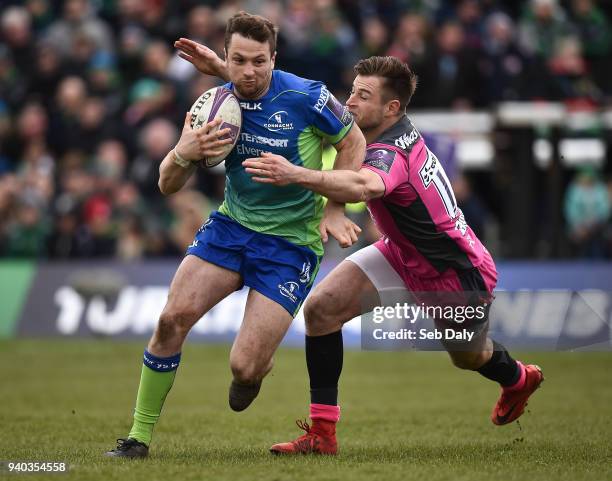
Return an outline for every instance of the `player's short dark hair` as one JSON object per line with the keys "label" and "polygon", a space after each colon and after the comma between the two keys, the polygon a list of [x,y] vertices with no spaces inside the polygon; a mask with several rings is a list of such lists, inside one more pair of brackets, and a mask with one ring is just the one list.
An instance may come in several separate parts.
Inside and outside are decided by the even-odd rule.
{"label": "player's short dark hair", "polygon": [[407,64],[392,56],[373,56],[366,59],[362,59],[355,65],[354,70],[358,75],[369,76],[376,76],[384,79],[383,88],[384,90],[383,97],[387,101],[395,98],[399,99],[401,111],[404,111],[409,103],[417,85],[417,77]]}
{"label": "player's short dark hair", "polygon": [[273,23],[261,16],[257,15],[253,15],[243,11],[240,11],[230,18],[227,23],[224,40],[226,52],[228,50],[232,35],[237,33],[244,37],[254,40],[261,43],[268,42],[272,56],[276,50],[277,30]]}

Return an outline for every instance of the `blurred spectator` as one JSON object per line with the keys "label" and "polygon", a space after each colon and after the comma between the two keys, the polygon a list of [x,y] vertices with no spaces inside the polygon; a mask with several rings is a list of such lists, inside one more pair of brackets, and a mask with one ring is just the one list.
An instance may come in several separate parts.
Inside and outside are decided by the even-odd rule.
{"label": "blurred spectator", "polygon": [[609,21],[600,8],[598,8],[592,0],[573,0],[572,4],[573,20],[576,25],[582,46],[585,59],[588,63],[593,77],[599,86],[607,93],[612,93],[612,77],[609,72],[609,57],[612,45],[612,34],[610,30],[611,26]]}
{"label": "blurred spectator", "polygon": [[600,258],[605,256],[603,233],[610,214],[611,203],[606,187],[592,168],[586,168],[578,172],[566,191],[565,198],[565,214],[570,240],[578,256],[592,258]]}
{"label": "blurred spectator", "polygon": [[91,42],[93,51],[103,50],[110,53],[114,53],[114,43],[110,28],[102,21],[95,17],[91,4],[88,0],[66,0],[63,4],[63,18],[54,22],[48,29],[46,39],[64,59],[68,58],[75,48],[80,46],[78,42],[86,41]]}
{"label": "blurred spectator", "polygon": [[519,32],[519,41],[521,46],[528,55],[536,55],[545,59],[550,58],[554,53],[557,43],[565,37],[574,33],[574,27],[567,19],[566,13],[557,0],[530,0],[528,4],[529,5],[520,23]]}
{"label": "blurred spectator", "polygon": [[51,109],[51,117],[49,137],[51,145],[55,152],[61,155],[67,151],[72,149],[76,149],[80,147],[81,134],[80,129],[80,117],[87,99],[87,85],[83,79],[77,76],[70,76],[63,79],[58,86],[55,96],[55,101]]}
{"label": "blurred spectator", "polygon": [[6,102],[7,106],[14,108],[18,108],[20,104],[24,101],[26,90],[26,85],[14,63],[12,53],[4,45],[0,44],[0,100]]}
{"label": "blurred spectator", "polygon": [[498,12],[488,17],[483,42],[482,57],[480,61],[480,69],[483,79],[485,102],[488,104],[501,101],[516,100],[520,99],[524,88],[525,75],[528,68],[527,61],[515,41],[515,27],[510,17],[504,13]]}
{"label": "blurred spectator", "polygon": [[45,241],[48,234],[48,224],[47,220],[43,215],[43,210],[41,205],[26,197],[18,200],[14,207],[15,214],[12,220],[7,226],[4,250],[4,255],[11,257],[22,257],[37,258],[45,255]]}
{"label": "blurred spectator", "polygon": [[389,32],[379,17],[372,17],[367,19],[363,22],[361,34],[362,38],[362,56],[366,57],[378,55],[384,55],[387,47]]}
{"label": "blurred spectator", "polygon": [[158,118],[151,121],[144,129],[141,134],[140,143],[142,151],[141,155],[137,156],[130,167],[129,178],[133,180],[143,194],[150,199],[155,199],[159,201],[162,197],[158,190],[157,184],[158,180],[158,171],[159,165],[165,156],[173,147],[179,139],[179,132],[177,127],[166,119]]}
{"label": "blurred spectator", "polygon": [[467,109],[481,105],[481,87],[480,74],[477,67],[477,59],[474,52],[466,48],[463,27],[457,22],[447,22],[437,30],[437,42],[435,52],[427,57],[420,73],[420,86],[422,99],[426,98],[426,105],[430,108],[444,108]]}
{"label": "blurred spectator", "polygon": [[479,0],[461,0],[456,9],[456,15],[459,22],[463,28],[465,36],[465,45],[471,49],[478,49],[481,47],[483,35],[483,20],[481,6]]}
{"label": "blurred spectator", "polygon": [[31,15],[33,27],[36,32],[41,32],[51,24],[53,20],[52,2],[48,0],[26,0],[26,7]]}
{"label": "blurred spectator", "polygon": [[546,93],[546,98],[553,100],[563,100],[583,103],[585,102],[593,106],[600,102],[602,96],[599,89],[592,80],[588,72],[586,63],[582,55],[581,46],[578,39],[574,37],[568,37],[558,42],[554,54],[550,60],[548,66],[551,77],[551,87]]}
{"label": "blurred spectator", "polygon": [[573,20],[577,28],[580,39],[584,48],[584,53],[587,58],[602,57],[609,54],[612,40],[612,35],[610,31],[610,23],[602,11],[595,4],[592,0],[573,0],[572,4]]}
{"label": "blurred spectator", "polygon": [[145,31],[141,28],[135,25],[129,25],[122,29],[118,35],[119,50],[118,55],[118,68],[125,82],[128,87],[136,81],[141,73],[141,59],[148,41],[148,37]]}
{"label": "blurred spectator", "polygon": [[7,8],[2,15],[0,21],[3,41],[12,53],[12,57],[15,64],[22,76],[28,78],[32,77],[32,59],[34,56],[34,45],[31,27],[31,18],[29,13],[25,8],[16,6]]}
{"label": "blurred spectator", "polygon": [[30,85],[29,94],[38,98],[45,106],[48,111],[53,106],[53,98],[60,82],[65,74],[62,70],[61,60],[57,51],[51,46],[43,42],[39,44],[34,61],[33,74],[30,80]]}
{"label": "blurred spectator", "polygon": [[[216,21],[213,10],[209,6],[199,5],[190,10],[187,19],[187,31],[179,35],[191,39],[203,44],[211,46],[214,36],[223,30],[223,26]],[[186,81],[197,75],[197,70],[188,62],[184,61],[175,53],[168,66],[168,73],[171,78],[177,81]]]}
{"label": "blurred spectator", "polygon": [[[423,65],[430,53],[430,47],[428,41],[430,26],[426,17],[417,13],[409,13],[401,17],[394,40],[386,55],[394,56],[409,64],[414,71],[419,75],[423,69]],[[423,106],[418,104],[421,99],[419,88],[412,103],[417,102],[417,106]],[[422,105],[426,104],[427,99],[423,99]]]}

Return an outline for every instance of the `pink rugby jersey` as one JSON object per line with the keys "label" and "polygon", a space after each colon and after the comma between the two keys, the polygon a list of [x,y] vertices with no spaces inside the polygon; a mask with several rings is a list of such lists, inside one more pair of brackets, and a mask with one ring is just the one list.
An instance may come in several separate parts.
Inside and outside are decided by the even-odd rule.
{"label": "pink rugby jersey", "polygon": [[421,135],[405,115],[378,138],[376,142],[368,145],[363,167],[376,172],[384,181],[385,191],[383,197],[371,200],[367,204],[371,215],[383,236],[384,247],[390,250],[394,261],[402,264],[400,276],[404,271],[421,278],[432,278],[441,276],[449,270],[461,271],[480,267],[483,262],[488,266],[493,266],[489,253],[467,224],[463,214],[458,207],[451,185],[439,160],[427,147]]}

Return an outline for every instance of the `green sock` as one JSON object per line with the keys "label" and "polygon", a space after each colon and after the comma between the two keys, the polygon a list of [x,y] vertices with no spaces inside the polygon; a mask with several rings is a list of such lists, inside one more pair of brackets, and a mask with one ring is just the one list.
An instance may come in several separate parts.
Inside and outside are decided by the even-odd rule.
{"label": "green sock", "polygon": [[134,421],[128,437],[135,439],[147,445],[151,442],[154,427],[160,416],[165,399],[173,384],[180,358],[180,353],[174,356],[166,358],[156,357],[145,350],[140,382],[134,414]]}

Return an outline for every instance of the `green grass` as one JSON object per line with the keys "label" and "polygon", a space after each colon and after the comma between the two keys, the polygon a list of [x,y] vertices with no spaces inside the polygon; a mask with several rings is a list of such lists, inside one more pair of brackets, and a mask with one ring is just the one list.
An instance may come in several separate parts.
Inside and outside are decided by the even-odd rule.
{"label": "green grass", "polygon": [[[542,365],[547,380],[534,397],[520,423],[500,428],[490,424],[489,414],[499,389],[476,374],[453,369],[444,353],[407,353],[347,352],[341,387],[342,420],[339,426],[340,455],[334,458],[322,457],[281,458],[270,456],[266,449],[274,442],[288,440],[300,434],[293,421],[307,414],[308,384],[302,350],[280,350],[274,371],[265,381],[259,398],[245,413],[233,413],[227,405],[227,390],[230,380],[227,346],[190,345],[184,350],[183,363],[156,430],[149,460],[130,461],[104,458],[100,454],[114,446],[114,440],[127,434],[137,387],[143,343],[120,343],[104,341],[21,341],[0,343],[0,460],[64,461],[70,464],[70,474],[50,479],[115,480],[346,480],[471,480],[612,480],[612,353],[538,353],[519,357]],[[44,479],[45,475],[24,475],[10,479]]]}

